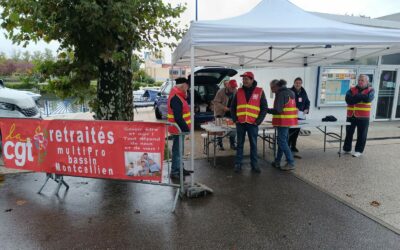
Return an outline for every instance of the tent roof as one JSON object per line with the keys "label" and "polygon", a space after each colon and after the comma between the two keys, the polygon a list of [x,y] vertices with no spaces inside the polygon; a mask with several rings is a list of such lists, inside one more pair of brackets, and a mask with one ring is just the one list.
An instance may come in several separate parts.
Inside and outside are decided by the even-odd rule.
{"label": "tent roof", "polygon": [[323,18],[304,11],[286,0],[263,0],[256,7],[246,14],[231,18],[213,21],[204,21],[192,22],[190,27],[173,54],[172,60],[174,65],[190,65],[190,48],[194,45],[196,49],[195,55],[196,65],[211,66],[221,65],[235,67],[239,66],[248,67],[293,67],[319,65],[352,60],[370,56],[394,53],[400,51],[400,29],[394,29],[374,28],[348,24]]}
{"label": "tent roof", "polygon": [[324,13],[315,12],[311,12],[313,15],[320,16],[320,17],[345,23],[358,25],[365,26],[380,28],[383,28],[388,29],[386,28],[400,29],[400,22],[391,20],[386,20],[378,18],[370,18],[358,16],[341,15]]}

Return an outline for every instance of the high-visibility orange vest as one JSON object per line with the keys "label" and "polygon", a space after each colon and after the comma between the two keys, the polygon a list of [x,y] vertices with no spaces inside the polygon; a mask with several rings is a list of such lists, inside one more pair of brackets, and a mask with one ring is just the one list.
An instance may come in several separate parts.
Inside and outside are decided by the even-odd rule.
{"label": "high-visibility orange vest", "polygon": [[256,87],[255,87],[248,102],[247,102],[245,94],[245,90],[244,92],[243,88],[239,88],[237,92],[237,108],[236,113],[238,122],[240,123],[244,123],[255,124],[260,112],[260,104],[262,93],[262,88]]}
{"label": "high-visibility orange vest", "polygon": [[284,105],[283,112],[280,114],[275,114],[273,115],[272,124],[273,126],[286,127],[294,126],[298,125],[298,110],[296,106],[296,103],[294,98],[289,98],[289,101]]}
{"label": "high-visibility orange vest", "polygon": [[[182,107],[182,114],[183,118],[190,129],[191,122],[191,118],[190,107],[187,102],[185,96],[186,98],[186,93],[176,87],[173,87],[169,95],[167,104],[168,106],[168,113],[167,117],[169,122],[177,125],[176,120],[175,122],[173,111],[170,105],[170,102],[173,97],[176,96],[181,100],[183,106]],[[179,134],[180,131],[179,131],[177,127],[173,126],[168,126],[168,132],[171,134]]]}
{"label": "high-visibility orange vest", "polygon": [[[352,105],[347,105],[347,117],[351,117],[353,116],[359,118],[369,118],[370,116],[371,106],[371,102],[359,102],[359,103]],[[370,87],[369,87],[361,92],[361,94],[363,94],[367,95],[373,89]],[[353,87],[350,89],[353,96],[357,94],[358,94],[358,89],[355,87]]]}

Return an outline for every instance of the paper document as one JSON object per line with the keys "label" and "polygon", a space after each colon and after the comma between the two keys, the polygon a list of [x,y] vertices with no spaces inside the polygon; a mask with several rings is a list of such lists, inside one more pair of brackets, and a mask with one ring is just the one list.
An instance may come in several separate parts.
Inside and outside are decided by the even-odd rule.
{"label": "paper document", "polygon": [[306,114],[304,112],[300,111],[298,111],[298,119],[300,119],[305,120],[306,118]]}

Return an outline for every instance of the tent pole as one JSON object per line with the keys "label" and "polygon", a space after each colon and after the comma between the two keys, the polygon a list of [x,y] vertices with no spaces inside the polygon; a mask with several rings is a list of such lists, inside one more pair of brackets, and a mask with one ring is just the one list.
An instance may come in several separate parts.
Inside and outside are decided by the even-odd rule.
{"label": "tent pole", "polygon": [[196,0],[195,3],[195,21],[198,21],[198,0]]}
{"label": "tent pole", "polygon": [[[195,48],[192,44],[191,48],[190,53],[191,60],[190,58],[191,70],[191,76],[190,83],[191,81],[190,94],[190,99],[191,119],[191,166],[191,170],[195,171],[194,170],[194,162],[195,148],[194,127],[195,122],[194,119],[194,83],[195,79],[194,76],[195,58],[194,60],[195,52]],[[195,177],[195,173],[192,173],[191,184],[193,187]]]}

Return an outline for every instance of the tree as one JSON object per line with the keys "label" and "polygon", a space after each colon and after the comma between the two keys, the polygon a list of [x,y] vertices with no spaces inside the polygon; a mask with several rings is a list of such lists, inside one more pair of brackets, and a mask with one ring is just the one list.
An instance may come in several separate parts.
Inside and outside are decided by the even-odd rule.
{"label": "tree", "polygon": [[0,65],[0,75],[3,76],[10,76],[16,71],[17,67],[13,60],[7,60],[1,64]]}
{"label": "tree", "polygon": [[55,58],[52,51],[50,49],[46,48],[45,49],[45,50],[43,54],[44,60],[45,61],[55,61]]}
{"label": "tree", "polygon": [[11,59],[15,62],[19,62],[17,61],[21,60],[21,51],[17,50],[13,50],[12,52]]}
{"label": "tree", "polygon": [[31,59],[33,63],[38,63],[44,61],[44,58],[41,52],[39,51],[34,51],[32,55],[31,54]]}
{"label": "tree", "polygon": [[139,56],[134,54],[133,56],[132,54],[131,60],[132,64],[131,62],[131,68],[132,72],[135,72],[139,70],[143,62],[143,61]]}
{"label": "tree", "polygon": [[133,75],[133,81],[140,82],[148,84],[152,84],[156,81],[148,75],[144,69],[138,69]]}
{"label": "tree", "polygon": [[[49,72],[53,74],[54,84],[67,91],[72,89],[76,91],[89,88],[91,79],[97,79],[97,96],[94,107],[98,119],[113,120],[133,120],[132,72],[131,67],[132,52],[144,49],[157,50],[164,46],[175,47],[174,41],[180,38],[183,32],[176,20],[185,8],[180,5],[174,7],[170,4],[165,4],[160,0],[122,0],[118,1],[104,0],[83,0],[79,1],[69,0],[43,0],[39,1],[23,0],[0,0],[0,6],[4,8],[1,15],[2,21],[2,27],[6,29],[10,38],[17,43],[25,45],[29,42],[42,39],[46,41],[57,40],[60,44],[60,49],[69,53],[73,52],[73,57],[63,57],[55,63]],[[61,75],[56,75],[57,71]]]}
{"label": "tree", "polygon": [[7,57],[5,53],[4,52],[0,52],[0,64],[6,61],[7,59]]}
{"label": "tree", "polygon": [[30,62],[31,58],[31,55],[29,51],[24,51],[22,54],[22,60],[26,62]]}

